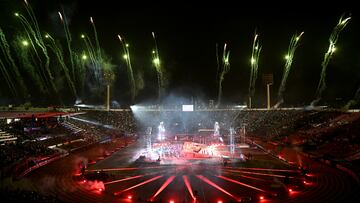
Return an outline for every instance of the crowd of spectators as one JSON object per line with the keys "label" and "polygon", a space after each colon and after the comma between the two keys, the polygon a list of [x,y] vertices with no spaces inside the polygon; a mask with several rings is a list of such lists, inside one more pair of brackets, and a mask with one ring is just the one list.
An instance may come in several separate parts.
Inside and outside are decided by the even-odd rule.
{"label": "crowd of spectators", "polygon": [[135,134],[137,131],[136,125],[133,114],[131,111],[112,111],[108,112],[104,111],[89,111],[85,114],[81,114],[76,116],[76,117],[97,122],[108,127],[113,128],[117,130],[122,133],[133,134]]}
{"label": "crowd of spectators", "polygon": [[247,131],[247,135],[261,139],[268,144],[272,143],[278,147],[290,146],[302,149],[302,151],[320,159],[329,160],[335,164],[339,163],[351,166],[351,167],[360,168],[359,160],[360,156],[360,138],[358,135],[360,128],[360,114],[336,111],[290,111],[272,110],[274,111],[241,112],[236,120],[239,125],[245,122]]}
{"label": "crowd of spectators", "polygon": [[235,111],[214,110],[208,111],[206,110],[190,112],[184,112],[179,110],[177,111],[135,111],[134,114],[135,120],[139,131],[145,131],[148,127],[152,127],[155,133],[161,121],[162,123],[163,121],[166,131],[177,134],[194,134],[198,133],[199,129],[214,129],[215,122],[219,122],[220,129],[224,130],[228,130],[232,124],[232,120],[236,117],[237,112]]}
{"label": "crowd of spectators", "polygon": [[[1,179],[10,176],[17,176],[27,169],[41,162],[74,150],[99,142],[103,141],[112,137],[121,135],[117,131],[103,128],[79,121],[67,118],[56,119],[58,118],[43,119],[27,118],[25,119],[21,119],[8,124],[5,122],[1,122],[0,129],[4,132],[10,133],[16,136],[17,140],[14,142],[3,143],[0,147],[0,171]],[[76,129],[66,127],[64,124],[73,124]],[[84,129],[80,131],[79,129]]]}
{"label": "crowd of spectators", "polygon": [[0,160],[1,166],[5,166],[10,164],[12,163],[16,163],[27,157],[47,156],[53,154],[53,150],[49,149],[40,143],[34,142],[28,142],[24,143],[20,143],[12,144],[5,145],[0,147]]}

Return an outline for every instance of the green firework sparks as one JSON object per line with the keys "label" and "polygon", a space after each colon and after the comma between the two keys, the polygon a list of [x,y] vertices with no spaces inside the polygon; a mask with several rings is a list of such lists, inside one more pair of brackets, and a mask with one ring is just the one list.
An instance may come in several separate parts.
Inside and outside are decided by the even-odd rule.
{"label": "green firework sparks", "polygon": [[159,101],[161,100],[165,86],[165,82],[164,73],[163,69],[161,65],[161,60],[160,60],[158,48],[156,39],[155,34],[153,31],[152,34],[154,40],[155,46],[155,50],[152,51],[152,61],[155,67],[157,72],[158,84],[158,97]]}
{"label": "green firework sparks", "polygon": [[[16,95],[18,95],[18,93],[23,97],[25,97],[27,93],[27,89],[24,82],[22,77],[20,74],[19,69],[16,64],[11,54],[10,47],[7,41],[4,33],[0,26],[0,47],[2,51],[2,53],[7,64],[7,67],[12,67],[9,69],[10,75],[14,76],[11,78],[7,78],[12,84],[14,80],[15,81],[17,85],[13,85],[17,87]],[[7,72],[5,73],[4,71],[4,76],[9,75],[8,71],[5,69],[3,70]],[[2,63],[4,65],[5,65],[3,61]]]}
{"label": "green firework sparks", "polygon": [[49,48],[53,51],[61,67],[64,72],[66,80],[70,89],[74,96],[77,96],[76,90],[73,82],[69,74],[69,72],[68,68],[65,63],[64,59],[63,54],[60,48],[57,44],[54,39],[50,34],[46,34],[44,38],[49,39],[49,44],[47,44]]}
{"label": "green firework sparks", "polygon": [[345,15],[342,15],[338,23],[334,28],[330,36],[329,41],[329,46],[327,51],[324,55],[324,56],[323,60],[321,64],[322,68],[320,78],[317,89],[315,99],[311,102],[311,106],[315,106],[321,99],[323,91],[326,89],[326,73],[327,67],[336,49],[336,44],[338,40],[339,36],[341,32],[346,26],[349,22],[351,18],[352,17],[345,17]]}
{"label": "green firework sparks", "polygon": [[285,59],[286,61],[284,67],[283,74],[280,86],[278,92],[278,101],[276,105],[275,104],[275,108],[277,108],[284,102],[283,95],[286,88],[286,84],[287,80],[293,61],[294,55],[296,50],[299,45],[300,40],[304,32],[302,32],[299,34],[295,33],[292,37],[289,45],[287,54],[285,55]]}
{"label": "green firework sparks", "polygon": [[230,52],[231,51],[227,50],[227,45],[225,42],[223,49],[222,57],[221,59],[217,59],[217,61],[221,61],[221,65],[217,67],[219,67],[220,76],[219,74],[218,94],[217,106],[219,106],[221,104],[222,96],[222,85],[226,72],[227,74],[230,70],[230,64],[229,60]]}
{"label": "green firework sparks", "polygon": [[254,38],[252,48],[251,62],[250,60],[251,66],[250,76],[249,87],[249,97],[250,109],[251,107],[251,101],[254,95],[255,91],[255,86],[257,78],[259,61],[259,57],[261,52],[262,47],[260,45],[259,40],[259,36],[256,32]]}
{"label": "green firework sparks", "polygon": [[123,58],[126,62],[128,70],[128,77],[131,89],[131,101],[134,102],[135,97],[137,93],[135,81],[132,67],[131,58],[129,51],[129,46],[126,42],[126,40],[119,35],[118,36],[118,37],[122,45],[123,51],[124,53]]}

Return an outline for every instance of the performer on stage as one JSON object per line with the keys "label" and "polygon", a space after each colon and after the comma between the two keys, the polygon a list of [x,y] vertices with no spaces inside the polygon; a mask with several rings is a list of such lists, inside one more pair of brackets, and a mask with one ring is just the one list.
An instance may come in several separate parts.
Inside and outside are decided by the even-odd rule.
{"label": "performer on stage", "polygon": [[164,123],[165,122],[161,121],[158,127],[158,139],[161,140],[165,140],[165,128]]}

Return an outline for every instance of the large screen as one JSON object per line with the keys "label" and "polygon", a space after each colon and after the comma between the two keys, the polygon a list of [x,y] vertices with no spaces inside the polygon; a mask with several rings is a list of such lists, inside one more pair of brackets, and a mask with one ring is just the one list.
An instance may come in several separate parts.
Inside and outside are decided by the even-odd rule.
{"label": "large screen", "polygon": [[191,112],[189,111],[194,111],[193,105],[182,105],[182,111],[186,111]]}

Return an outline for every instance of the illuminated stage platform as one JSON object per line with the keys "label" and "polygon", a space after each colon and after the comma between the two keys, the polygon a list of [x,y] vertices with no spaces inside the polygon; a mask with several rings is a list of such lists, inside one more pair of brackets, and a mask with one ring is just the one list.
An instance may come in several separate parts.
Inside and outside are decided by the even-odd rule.
{"label": "illuminated stage platform", "polygon": [[[297,168],[291,167],[255,148],[245,144],[236,146],[234,153],[230,153],[229,146],[222,143],[203,144],[189,141],[170,140],[164,140],[153,143],[151,151],[147,151],[144,142],[133,147],[132,155],[126,158],[119,153],[90,167],[86,170],[85,177],[87,181],[98,174],[98,181],[102,181],[104,185],[102,194],[123,202],[171,202],[211,202],[256,202],[266,200],[277,201],[288,198],[311,185],[312,179],[302,175]],[[284,183],[284,179],[290,179],[289,183]],[[295,191],[290,194],[289,189]]]}
{"label": "illuminated stage platform", "polygon": [[[351,202],[356,199],[358,185],[353,178],[330,166],[322,165],[297,153],[291,161],[301,160],[311,165],[311,172],[304,176],[297,168],[290,166],[282,161],[262,151],[250,144],[249,148],[236,148],[235,152],[250,155],[248,160],[241,162],[233,162],[229,158],[209,157],[200,157],[202,153],[197,153],[194,158],[191,153],[184,157],[167,156],[157,164],[144,164],[135,162],[146,149],[146,142],[142,139],[124,148],[90,148],[85,151],[80,151],[51,164],[45,166],[31,173],[26,177],[33,183],[33,187],[37,188],[45,193],[54,194],[66,202],[120,202],[135,203],[158,202],[167,203],[198,202],[202,203],[259,202]],[[74,164],[80,161],[88,161],[88,167],[84,172],[84,176],[81,176],[79,168],[74,168]],[[113,154],[104,158],[104,149],[114,152]]]}

